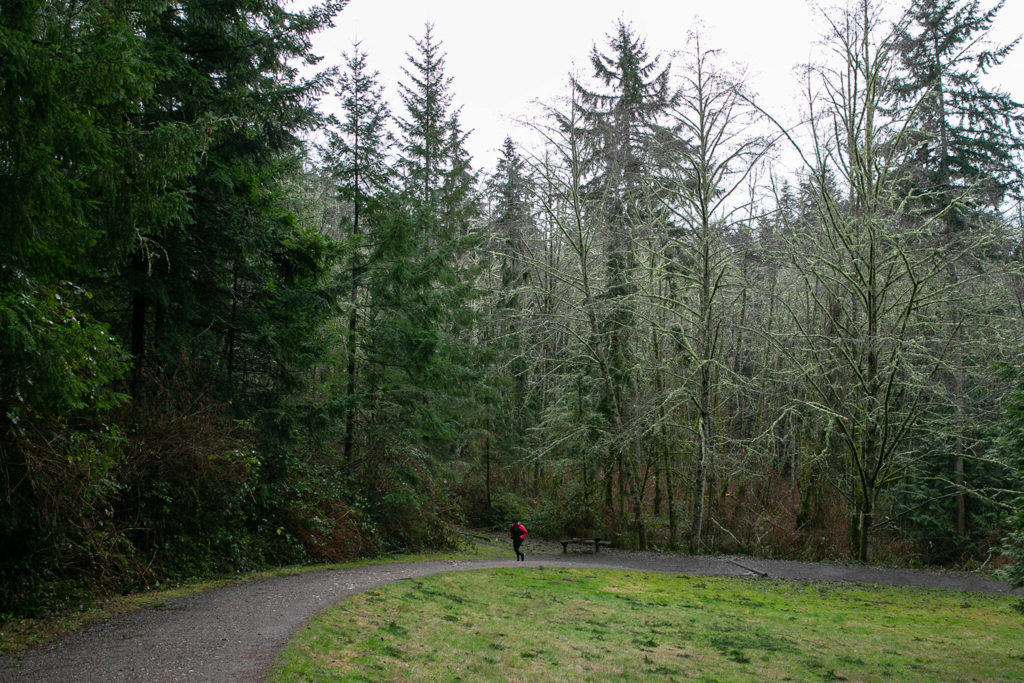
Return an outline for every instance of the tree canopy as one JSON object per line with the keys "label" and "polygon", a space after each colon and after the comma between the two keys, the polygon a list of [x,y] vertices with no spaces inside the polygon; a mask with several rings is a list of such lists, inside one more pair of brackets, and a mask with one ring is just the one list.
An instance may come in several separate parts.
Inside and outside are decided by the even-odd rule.
{"label": "tree canopy", "polygon": [[541,536],[600,535],[623,547],[974,566],[1000,547],[1019,581],[1022,489],[1018,419],[1024,303],[1021,172],[1024,108],[986,79],[1018,45],[987,43],[1004,3],[975,0],[848,0],[825,12],[821,59],[805,69],[800,115],[790,122],[760,106],[738,70],[695,29],[671,56],[651,53],[643,35],[623,18],[595,41],[582,71],[567,79],[569,98],[553,101],[488,160],[473,159],[442,35],[431,23],[410,42],[400,83],[385,82],[359,43],[343,53],[339,69],[322,68],[312,37],[345,17],[341,0],[299,9],[281,1],[20,0],[0,5],[0,617],[59,608],[98,590],[123,590],[228,571],[454,546],[460,525],[503,527],[516,516]]}

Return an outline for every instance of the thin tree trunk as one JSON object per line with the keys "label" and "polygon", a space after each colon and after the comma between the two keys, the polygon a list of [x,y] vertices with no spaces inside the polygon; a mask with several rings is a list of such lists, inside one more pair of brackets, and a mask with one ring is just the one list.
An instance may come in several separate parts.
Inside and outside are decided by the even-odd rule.
{"label": "thin tree trunk", "polygon": [[666,440],[663,443],[663,451],[665,479],[665,484],[667,496],[667,510],[669,521],[669,536],[668,543],[670,548],[675,548],[677,541],[677,522],[674,502],[675,494],[675,489],[672,474],[672,466],[670,460],[670,450]]}
{"label": "thin tree trunk", "polygon": [[[708,482],[707,477],[707,458],[705,450],[704,440],[700,439],[698,445],[698,453],[696,479],[695,494],[693,504],[693,514],[690,545],[691,552],[699,552],[702,539],[702,532],[704,524],[705,510],[705,502],[707,495]],[[702,435],[704,431],[702,418],[698,427]]]}
{"label": "thin tree trunk", "polygon": [[[952,340],[953,366],[952,390],[954,403],[953,449],[954,455],[954,482],[956,489],[956,531],[960,544],[966,539],[968,534],[967,503],[965,488],[964,433],[966,428],[965,419],[964,380],[965,374],[961,334],[962,313],[954,307],[952,312],[953,324]],[[950,266],[952,283],[955,290],[958,284],[956,264]]]}
{"label": "thin tree trunk", "polygon": [[238,282],[237,263],[233,268],[232,279],[231,302],[231,308],[228,333],[227,338],[227,375],[230,381],[233,378],[235,367],[235,356],[236,336],[237,314]]}
{"label": "thin tree trunk", "polygon": [[[360,274],[359,254],[357,250],[353,255],[350,272],[350,282],[351,290],[349,294],[350,311],[348,320],[346,340],[347,360],[346,408],[345,415],[345,432],[343,450],[344,461],[349,464],[353,462],[354,450],[355,416],[356,410],[355,399],[357,384],[356,344],[358,320],[358,289]],[[355,194],[353,202],[353,222],[352,235],[355,237],[361,234],[360,215],[362,196],[360,182],[359,127],[357,118],[355,127],[355,143],[354,184]]]}
{"label": "thin tree trunk", "polygon": [[870,494],[863,502],[859,517],[858,559],[864,563],[870,563],[873,555],[873,535],[874,513],[874,506]]}
{"label": "thin tree trunk", "polygon": [[142,285],[147,274],[147,264],[144,254],[140,251],[136,251],[132,258],[132,270],[134,282],[131,301],[130,353],[132,357],[131,392],[134,397],[138,398],[142,388],[142,373],[144,369],[145,353],[147,343],[146,334],[146,324],[147,302]]}
{"label": "thin tree trunk", "polygon": [[486,472],[485,479],[485,487],[487,509],[489,513],[493,509],[491,493],[491,458],[490,439],[488,436],[485,440],[485,468]]}

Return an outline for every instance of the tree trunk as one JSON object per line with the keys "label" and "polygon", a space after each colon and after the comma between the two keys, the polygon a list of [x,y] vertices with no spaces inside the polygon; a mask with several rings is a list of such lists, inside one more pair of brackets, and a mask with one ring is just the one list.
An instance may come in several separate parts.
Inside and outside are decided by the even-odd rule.
{"label": "tree trunk", "polygon": [[488,512],[493,511],[491,492],[491,460],[490,439],[489,437],[485,439],[485,447],[484,451],[485,457],[485,483],[486,503]]}
{"label": "tree trunk", "polygon": [[147,263],[144,255],[141,251],[137,251],[133,255],[132,260],[133,288],[131,302],[130,350],[132,358],[131,389],[132,396],[138,398],[141,391],[142,377],[146,347],[147,343],[146,334],[147,329],[146,324],[147,300],[143,291],[143,286],[147,273]]}
{"label": "tree trunk", "polygon": [[653,513],[656,517],[661,515],[662,505],[662,487],[661,483],[662,479],[662,466],[661,462],[656,461],[654,468],[654,486]]}
{"label": "tree trunk", "polygon": [[[962,544],[968,533],[967,506],[965,484],[964,433],[966,429],[965,418],[964,379],[965,375],[963,354],[961,325],[963,320],[961,312],[954,306],[952,311],[953,337],[952,341],[953,367],[952,389],[954,404],[953,450],[954,454],[954,483],[956,487],[956,524],[957,542]],[[959,280],[956,265],[950,266],[953,289],[957,288]]]}
{"label": "tree trunk", "polygon": [[227,340],[227,355],[226,368],[228,379],[232,380],[234,375],[235,363],[236,331],[237,319],[238,281],[237,263],[233,267],[232,279],[231,302],[231,308]]}
{"label": "tree trunk", "polygon": [[[349,301],[351,308],[348,319],[346,339],[347,363],[346,371],[347,375],[346,394],[345,429],[343,456],[345,463],[351,464],[353,460],[354,446],[355,415],[356,411],[355,399],[357,384],[356,344],[358,320],[358,290],[361,271],[358,249],[353,255],[350,270],[350,286]],[[360,216],[362,193],[360,184],[359,141],[359,128],[357,120],[355,142],[356,154],[354,168],[354,182],[355,194],[353,204],[353,219],[352,236],[361,235]]]}
{"label": "tree trunk", "polygon": [[663,454],[665,466],[665,481],[667,510],[669,521],[669,535],[668,544],[670,548],[675,548],[677,541],[677,522],[674,503],[675,491],[672,474],[672,468],[670,458],[670,450],[666,442],[663,446]]}
{"label": "tree trunk", "polygon": [[859,513],[858,548],[858,560],[864,563],[870,563],[873,556],[873,540],[874,506],[872,501],[873,495],[867,495],[863,503],[862,508]]}
{"label": "tree trunk", "polygon": [[629,459],[629,463],[631,484],[630,488],[633,508],[633,525],[637,538],[638,548],[645,551],[648,546],[643,506],[645,477],[641,479],[637,472],[642,451],[642,446],[638,436],[634,441],[634,452]]}
{"label": "tree trunk", "polygon": [[[699,552],[702,539],[702,532],[705,520],[705,503],[707,498],[708,482],[708,458],[703,437],[698,444],[698,455],[694,507],[691,532],[691,540],[690,544],[691,552]],[[702,438],[704,433],[704,419],[700,417],[699,431]]]}

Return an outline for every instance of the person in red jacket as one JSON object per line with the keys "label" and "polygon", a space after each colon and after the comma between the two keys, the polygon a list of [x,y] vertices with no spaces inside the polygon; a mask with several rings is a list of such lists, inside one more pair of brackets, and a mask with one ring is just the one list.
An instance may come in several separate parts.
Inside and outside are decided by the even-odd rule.
{"label": "person in red jacket", "polygon": [[517,561],[525,561],[525,555],[519,550],[528,532],[518,519],[511,524],[509,534],[510,538],[512,539],[514,552],[515,552]]}

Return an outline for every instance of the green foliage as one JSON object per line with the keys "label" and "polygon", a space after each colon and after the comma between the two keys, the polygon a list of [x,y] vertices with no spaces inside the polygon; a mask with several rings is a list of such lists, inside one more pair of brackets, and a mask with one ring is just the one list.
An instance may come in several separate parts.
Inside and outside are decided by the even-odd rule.
{"label": "green foliage", "polygon": [[112,587],[108,582],[114,576],[120,577],[127,568],[112,520],[111,500],[117,495],[113,473],[123,457],[124,438],[117,428],[99,424],[71,422],[55,416],[23,415],[16,428],[17,438],[7,438],[0,448],[5,480],[0,517],[0,621],[6,614],[28,614],[74,600],[86,592]]}
{"label": "green foliage", "polygon": [[1003,540],[1002,549],[1011,562],[1003,571],[1003,576],[1015,586],[1020,587],[1024,586],[1024,511],[1024,500],[1016,504],[1014,512],[1010,520],[1012,529]]}
{"label": "green foliage", "polygon": [[254,492],[259,503],[248,526],[265,562],[274,565],[297,564],[315,562],[338,562],[379,554],[382,550],[381,534],[368,513],[369,505],[360,492],[360,484],[349,475],[342,463],[317,461],[292,457],[283,468],[280,455],[271,466],[281,470],[276,476],[253,479]]}
{"label": "green foliage", "polygon": [[392,141],[388,126],[392,118],[376,71],[370,71],[367,54],[356,45],[351,54],[345,54],[345,70],[338,79],[335,94],[344,112],[332,124],[324,164],[337,184],[336,188],[339,198],[353,205],[353,232],[359,233],[358,215],[367,202],[380,192],[391,189],[394,172],[388,165],[388,155]]}
{"label": "green foliage", "polygon": [[362,478],[367,513],[380,537],[381,548],[389,552],[418,552],[433,548],[455,548],[460,542],[455,528],[462,520],[461,512],[451,496],[447,472],[423,451],[409,447],[399,441],[380,446],[380,450],[367,466]]}
{"label": "green foliage", "polygon": [[452,110],[451,78],[445,72],[445,56],[442,43],[435,39],[432,24],[427,24],[423,38],[415,40],[416,53],[406,55],[409,66],[406,72],[410,82],[400,84],[400,95],[407,114],[397,124],[402,134],[400,166],[405,170],[405,192],[426,219],[434,222],[438,237],[443,240],[465,232],[467,221],[475,212],[472,190],[474,179],[464,145],[467,134],[461,128],[458,109]]}
{"label": "green foliage", "polygon": [[[91,295],[75,285],[63,283],[45,289],[36,287],[22,273],[16,273],[0,291],[0,406],[4,429],[16,428],[21,412],[30,415],[67,415],[71,413],[97,415],[119,403],[125,397],[111,389],[112,383],[126,371],[125,356],[104,325],[92,319],[80,308]],[[11,273],[8,266],[0,266],[6,276]]]}
{"label": "green foliage", "polygon": [[226,420],[224,406],[200,392],[194,377],[183,368],[175,374],[151,378],[144,396],[133,401],[117,418],[131,436],[123,458],[114,474],[119,493],[112,503],[116,522],[121,527],[124,540],[137,556],[154,558],[154,574],[188,578],[231,568],[251,568],[254,560],[236,547],[248,544],[246,523],[251,515],[252,484],[261,465],[257,454],[247,445],[246,433]]}
{"label": "green foliage", "polygon": [[997,1],[988,9],[983,9],[979,0],[914,0],[907,11],[907,20],[900,28],[896,42],[904,69],[894,88],[897,98],[913,107],[912,153],[908,170],[916,180],[918,197],[923,203],[941,206],[952,204],[948,222],[961,229],[976,220],[976,211],[997,206],[1005,194],[1018,195],[1022,175],[1017,159],[1024,146],[1024,116],[1019,105],[1007,93],[984,87],[983,76],[1003,62],[1017,44],[991,45],[986,38],[1006,0]]}
{"label": "green foliage", "polygon": [[552,538],[568,536],[586,536],[602,532],[600,519],[601,507],[578,482],[571,481],[557,490],[532,493],[522,493],[509,490],[499,490],[494,497],[494,512],[490,524],[496,528],[506,528],[511,519],[521,519],[530,532],[545,538]]}
{"label": "green foliage", "polygon": [[1003,418],[998,445],[998,456],[1013,478],[1015,492],[1007,502],[1010,510],[1009,531],[1002,545],[1003,552],[1012,562],[1004,571],[1005,577],[1017,587],[1024,586],[1024,357],[1018,356],[1014,363],[1006,367],[1005,372],[1013,382],[1013,387],[1003,404]]}
{"label": "green foliage", "polygon": [[[0,230],[6,245],[0,257],[0,466],[5,474],[0,527],[0,571],[5,579],[0,613],[55,607],[61,590],[77,596],[88,585],[103,590],[258,566],[275,559],[318,558],[362,552],[358,529],[346,527],[345,497],[330,489],[291,495],[325,473],[289,453],[300,431],[293,426],[308,408],[299,397],[325,350],[321,326],[337,308],[329,273],[338,256],[337,246],[292,216],[285,188],[300,168],[301,132],[318,119],[312,105],[328,74],[301,81],[289,61],[311,56],[309,35],[328,23],[343,2],[330,2],[298,14],[273,1],[210,3],[27,1],[0,7]],[[123,380],[130,366],[132,403],[126,404]],[[318,512],[323,521],[304,538]],[[241,416],[260,431],[234,423]]]}
{"label": "green foliage", "polygon": [[941,250],[957,256],[944,263],[945,278],[958,293],[938,309],[951,328],[947,367],[937,375],[940,385],[932,390],[909,480],[904,483],[909,505],[903,512],[911,522],[912,534],[923,534],[927,554],[936,557],[974,553],[992,543],[991,535],[1001,526],[1000,515],[988,492],[1006,488],[1006,471],[975,455],[991,451],[1000,387],[988,369],[993,357],[1006,353],[1016,341],[1004,342],[998,332],[1003,316],[1018,317],[1001,303],[979,307],[964,305],[976,292],[969,280],[1003,258],[1002,220],[996,212],[1004,198],[1018,196],[1022,179],[1018,158],[1024,147],[1024,109],[1007,94],[986,85],[986,75],[1008,56],[1017,44],[995,45],[988,38],[1004,2],[993,2],[987,10],[979,0],[913,0],[894,40],[901,68],[892,85],[896,103],[906,109],[908,128],[896,143],[904,147],[900,182],[912,212],[929,216],[929,239]]}
{"label": "green foliage", "polygon": [[32,0],[6,4],[0,16],[0,149],[2,153],[0,228],[8,249],[2,259],[40,278],[83,282],[86,275],[95,277],[120,260],[151,233],[184,217],[187,199],[181,179],[191,174],[207,143],[208,121],[145,121],[144,112],[151,107],[163,72],[158,49],[139,28],[157,17],[166,4],[156,0],[128,4],[118,0],[101,0],[84,4],[62,0],[46,2]]}
{"label": "green foliage", "polygon": [[0,295],[0,470],[4,473],[0,497],[0,615],[14,610],[17,603],[35,604],[34,594],[56,597],[60,593],[42,589],[42,583],[73,581],[87,585],[92,574],[117,555],[116,538],[109,533],[109,502],[117,486],[112,474],[123,455],[124,431],[107,420],[107,412],[126,398],[112,387],[126,370],[125,355],[103,325],[82,312],[88,293],[69,283],[38,289],[21,271],[10,277],[11,269],[4,264]]}
{"label": "green foliage", "polygon": [[[317,64],[310,40],[345,3],[337,0],[294,12],[281,0],[95,0],[17,0],[0,5],[0,460],[0,613],[27,613],[84,597],[97,576],[110,590],[282,563],[348,559],[363,554],[454,545],[463,503],[474,519],[502,526],[514,515],[542,534],[619,533],[628,543],[647,544],[644,523],[671,516],[670,543],[678,543],[680,523],[764,538],[762,510],[800,509],[780,537],[816,535],[801,512],[808,506],[860,512],[899,515],[901,539],[951,535],[950,507],[958,488],[941,453],[977,451],[991,443],[987,373],[978,369],[1019,330],[1007,295],[975,316],[945,315],[987,285],[1002,292],[1000,255],[1010,253],[991,209],[1019,191],[1020,113],[1016,102],[981,87],[979,77],[1013,47],[978,48],[1002,4],[984,13],[977,2],[916,0],[898,35],[905,83],[879,83],[871,162],[860,170],[819,164],[797,198],[786,192],[772,218],[752,219],[765,207],[734,208],[728,194],[758,175],[739,163],[762,156],[760,143],[733,136],[740,89],[707,70],[700,46],[679,90],[625,20],[590,57],[594,88],[573,81],[574,100],[547,132],[556,146],[529,163],[508,139],[489,187],[494,209],[486,228],[442,45],[429,25],[407,60],[398,120],[383,106],[384,90],[357,45],[341,73],[299,71],[296,63]],[[979,458],[967,462],[969,487],[999,491],[1019,468],[1012,426],[1004,434],[1003,468]],[[720,502],[747,477],[763,477],[795,497],[735,509]],[[303,137],[326,126],[314,104],[334,86],[343,113],[331,121],[323,157],[311,171]],[[898,172],[900,182],[874,179],[908,201],[871,194],[871,211],[856,217],[845,194],[868,174]],[[960,550],[978,548],[1002,521],[995,505],[974,501]],[[819,143],[860,164],[857,131]],[[857,394],[880,350],[896,372]],[[971,270],[941,259],[973,245]],[[889,136],[893,116],[909,123],[900,140]],[[1006,547],[1018,558],[1021,536],[1014,531]],[[967,245],[966,237],[988,231],[992,240]],[[889,317],[864,337],[879,310]],[[820,502],[837,489],[850,499]]]}
{"label": "green foliage", "polygon": [[468,241],[458,237],[447,239],[432,251],[423,251],[425,221],[418,219],[403,207],[403,197],[393,196],[380,204],[372,216],[374,248],[368,256],[364,279],[368,311],[361,346],[365,354],[363,396],[376,398],[374,421],[417,444],[426,439],[446,438],[452,436],[454,399],[465,387],[474,369],[458,359],[465,351],[465,342],[458,336],[468,323],[463,317],[469,287],[461,279],[457,260]]}
{"label": "green foliage", "polygon": [[475,385],[474,393],[486,414],[478,423],[488,434],[487,452],[494,466],[504,465],[527,447],[529,427],[538,422],[542,395],[535,390],[539,371],[529,357],[538,335],[528,310],[530,297],[542,280],[533,263],[531,251],[539,234],[532,205],[535,186],[525,162],[511,139],[506,137],[497,166],[488,187],[494,205],[485,246],[493,263],[487,263],[483,285],[486,297],[482,305],[489,312],[478,327],[481,348],[487,355],[488,375]]}

